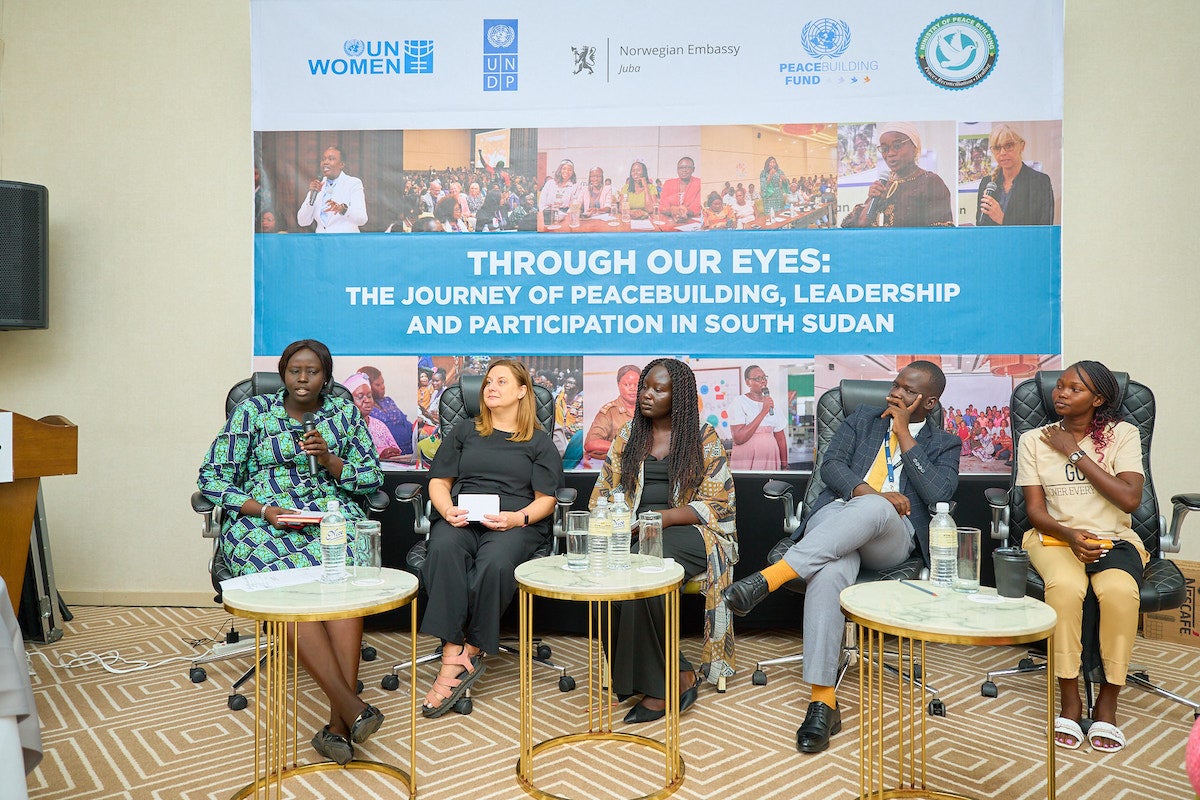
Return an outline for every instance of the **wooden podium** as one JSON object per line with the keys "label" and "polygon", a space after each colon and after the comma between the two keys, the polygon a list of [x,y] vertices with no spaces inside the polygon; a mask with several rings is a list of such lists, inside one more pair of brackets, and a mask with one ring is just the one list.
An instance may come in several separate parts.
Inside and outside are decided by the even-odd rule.
{"label": "wooden podium", "polygon": [[10,600],[15,614],[20,604],[41,477],[71,474],[77,473],[78,447],[78,428],[62,416],[49,416],[35,420],[13,412],[12,437],[13,482],[0,483],[0,574],[7,586]]}

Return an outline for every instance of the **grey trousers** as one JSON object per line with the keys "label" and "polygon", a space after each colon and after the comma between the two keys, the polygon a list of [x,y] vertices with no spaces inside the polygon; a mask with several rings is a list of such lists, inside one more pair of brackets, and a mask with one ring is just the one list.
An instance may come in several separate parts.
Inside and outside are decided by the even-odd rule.
{"label": "grey trousers", "polygon": [[803,537],[785,552],[783,559],[807,584],[803,609],[804,680],[813,685],[834,686],[840,659],[845,621],[840,609],[839,597],[842,590],[854,583],[861,567],[876,570],[889,568],[904,561],[913,549],[913,527],[909,520],[899,515],[892,504],[880,495],[865,495],[846,501],[836,500],[819,509],[807,523]]}

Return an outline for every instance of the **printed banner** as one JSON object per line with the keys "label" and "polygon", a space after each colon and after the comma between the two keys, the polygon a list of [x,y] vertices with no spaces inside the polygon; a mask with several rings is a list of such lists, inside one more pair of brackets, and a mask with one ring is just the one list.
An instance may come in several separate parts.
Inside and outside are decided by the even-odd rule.
{"label": "printed banner", "polygon": [[[386,413],[391,436],[378,447],[403,466],[427,464],[437,447],[437,398],[464,373],[484,372],[492,355],[520,356],[556,398],[555,441],[568,467],[595,467],[633,407],[630,382],[655,353],[685,357],[698,376],[704,413],[727,443],[735,469],[810,468],[816,397],[843,378],[885,379],[916,358],[934,360],[947,373],[946,426],[963,439],[962,471],[1008,471],[1007,402],[1014,381],[1061,363],[1062,2],[899,1],[834,9],[808,4],[739,6],[700,0],[681,9],[625,1],[535,9],[519,4],[486,9],[464,0],[416,1],[350,0],[323,14],[305,0],[251,0],[255,247],[254,367],[269,370],[288,342],[311,336],[331,346],[339,381],[361,372],[370,380],[362,413]],[[767,432],[772,442],[752,450],[734,443]]]}
{"label": "printed banner", "polygon": [[[255,252],[258,263],[256,353],[276,353],[317,326],[334,354],[443,355],[483,352],[553,355],[569,353],[610,354],[662,351],[705,357],[735,352],[757,357],[876,352],[884,342],[890,352],[952,352],[968,341],[981,352],[1058,353],[1059,228],[1030,226],[1008,231],[999,228],[948,231],[898,230],[884,240],[874,231],[812,230],[803,234],[724,232],[668,235],[548,236],[538,234],[443,236],[259,236]],[[1022,309],[1020,326],[999,324],[1004,309]],[[998,292],[995,264],[1004,264],[1003,290]]]}

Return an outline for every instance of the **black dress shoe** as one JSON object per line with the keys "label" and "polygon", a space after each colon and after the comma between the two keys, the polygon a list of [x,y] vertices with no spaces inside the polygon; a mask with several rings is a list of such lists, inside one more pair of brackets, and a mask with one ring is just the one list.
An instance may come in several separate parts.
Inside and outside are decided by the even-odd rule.
{"label": "black dress shoe", "polygon": [[840,709],[830,707],[823,702],[815,701],[809,704],[805,719],[797,732],[797,747],[800,752],[809,753],[815,753],[823,751],[828,748],[831,736],[841,731],[841,718]]}
{"label": "black dress shoe", "polygon": [[[630,710],[624,718],[625,724],[634,724],[658,720],[665,716],[665,708],[656,710],[648,708],[640,701]],[[700,680],[696,675],[691,686],[680,694],[679,703],[680,714],[695,704],[698,698],[698,691]]]}
{"label": "black dress shoe", "polygon": [[755,572],[750,576],[735,582],[723,591],[723,596],[732,611],[739,616],[744,616],[769,595],[770,591],[767,583],[761,572]]}

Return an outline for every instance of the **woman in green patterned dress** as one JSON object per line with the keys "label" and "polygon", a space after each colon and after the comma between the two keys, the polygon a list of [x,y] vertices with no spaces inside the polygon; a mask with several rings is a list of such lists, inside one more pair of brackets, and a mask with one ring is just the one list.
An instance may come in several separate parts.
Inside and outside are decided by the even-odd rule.
{"label": "woman in green patterned dress", "polygon": [[[370,494],[384,481],[364,419],[350,400],[332,397],[332,358],[326,345],[314,340],[301,340],[286,347],[277,366],[285,387],[273,395],[257,395],[239,403],[209,449],[198,479],[198,489],[224,511],[220,550],[234,575],[320,565],[321,561],[318,526],[290,527],[280,521],[280,516],[305,510],[325,510],[329,500],[338,499],[349,524],[365,516],[355,497]],[[296,624],[299,661],[330,700],[329,722],[312,740],[313,747],[324,756],[344,765],[354,756],[352,742],[362,743],[381,726],[383,714],[357,697],[356,685],[363,624],[360,618]],[[316,428],[305,433],[302,421],[308,412],[316,417]],[[319,465],[315,474],[309,470],[311,455]]]}

